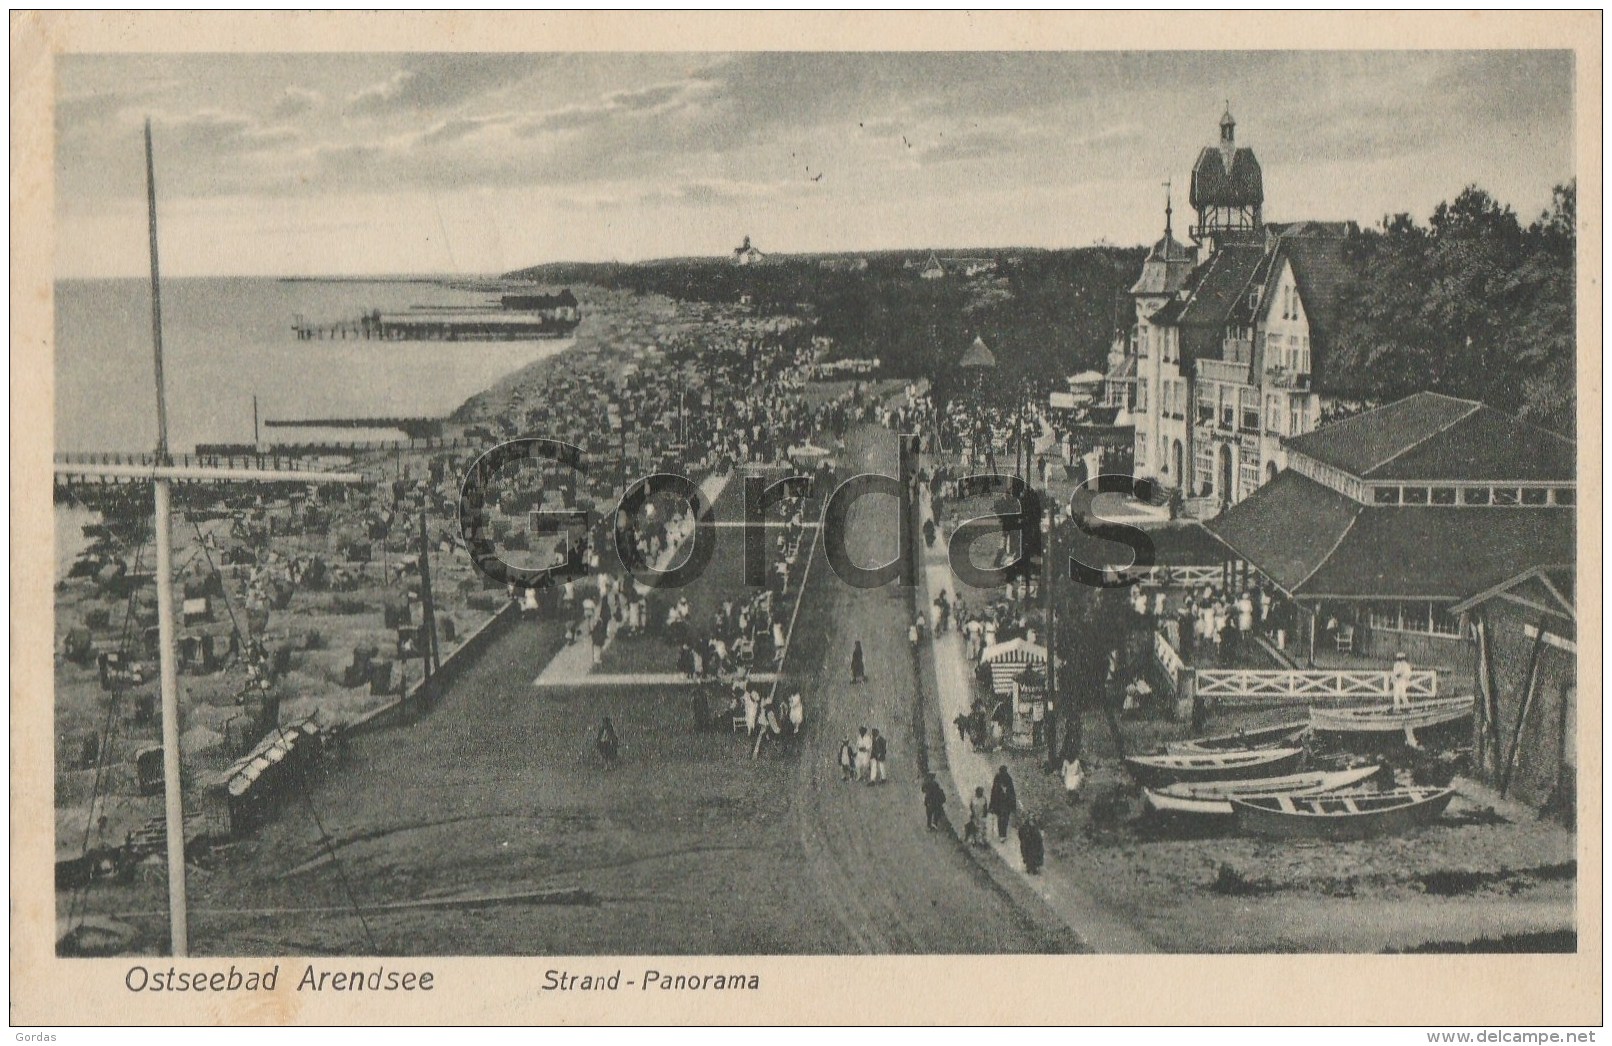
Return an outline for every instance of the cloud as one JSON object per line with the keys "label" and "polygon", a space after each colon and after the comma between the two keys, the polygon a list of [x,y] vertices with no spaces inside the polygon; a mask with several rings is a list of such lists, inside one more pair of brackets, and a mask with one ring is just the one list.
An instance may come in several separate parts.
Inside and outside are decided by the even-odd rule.
{"label": "cloud", "polygon": [[271,110],[271,115],[277,118],[289,118],[299,116],[312,110],[322,102],[323,98],[319,92],[309,89],[296,86],[291,86],[286,89]]}
{"label": "cloud", "polygon": [[470,136],[487,127],[509,122],[512,117],[508,114],[496,114],[482,117],[455,117],[441,122],[419,135],[415,140],[416,145],[428,147],[451,143]]}
{"label": "cloud", "polygon": [[249,116],[215,110],[204,110],[183,116],[164,115],[153,117],[154,133],[166,139],[165,145],[181,151],[193,151],[216,154],[254,152],[285,144],[296,139],[297,134],[292,128],[281,126],[265,126]]}
{"label": "cloud", "polygon": [[557,60],[558,56],[521,54],[428,54],[409,57],[407,65],[385,79],[356,91],[347,99],[346,109],[349,114],[361,116],[380,116],[400,112],[453,109],[469,101],[523,80]]}
{"label": "cloud", "polygon": [[568,106],[545,113],[517,125],[514,133],[520,137],[534,137],[548,132],[578,130],[610,121],[616,118],[669,112],[680,108],[704,90],[705,84],[689,82],[655,84],[641,89],[617,91],[606,95],[597,103]]}

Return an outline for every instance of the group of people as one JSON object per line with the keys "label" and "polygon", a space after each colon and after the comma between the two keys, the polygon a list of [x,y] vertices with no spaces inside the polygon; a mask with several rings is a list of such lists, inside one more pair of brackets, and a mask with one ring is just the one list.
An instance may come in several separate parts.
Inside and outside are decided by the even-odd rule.
{"label": "group of people", "polygon": [[[1256,636],[1269,631],[1273,600],[1257,585],[1233,593],[1217,586],[1205,584],[1199,590],[1186,592],[1175,612],[1175,639],[1182,656],[1190,660],[1195,652],[1219,664],[1234,663]],[[1157,627],[1164,627],[1167,617],[1167,596],[1161,588],[1150,597],[1138,586],[1133,589],[1132,606],[1140,616],[1153,616]]]}
{"label": "group of people", "polygon": [[742,718],[747,738],[755,738],[760,733],[777,738],[796,738],[803,732],[805,720],[803,695],[797,690],[781,701],[771,688],[764,694],[754,685],[743,682],[735,682],[732,687],[726,713],[736,724]]}
{"label": "group of people", "polygon": [[888,782],[887,762],[888,754],[888,740],[878,729],[862,726],[854,742],[850,739],[843,740],[836,757],[843,782],[861,782],[871,786]]}
{"label": "group of people", "polygon": [[965,841],[978,848],[987,848],[993,825],[999,842],[1006,842],[1010,828],[1015,827],[1026,872],[1037,875],[1044,862],[1044,838],[1037,818],[1020,809],[1016,787],[1008,768],[1005,764],[1000,767],[992,781],[988,795],[985,786],[977,786],[969,802],[969,818],[964,831]]}

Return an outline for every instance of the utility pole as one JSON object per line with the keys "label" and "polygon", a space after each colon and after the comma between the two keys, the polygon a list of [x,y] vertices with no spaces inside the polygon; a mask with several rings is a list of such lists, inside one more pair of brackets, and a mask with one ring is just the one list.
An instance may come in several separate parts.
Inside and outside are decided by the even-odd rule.
{"label": "utility pole", "polygon": [[[424,676],[427,681],[440,669],[434,602],[431,585],[430,564],[430,544],[428,532],[426,506],[422,504],[420,516],[420,555],[422,622],[419,645],[421,650]],[[428,689],[422,689],[422,693],[427,693]]]}
{"label": "utility pole", "polygon": [[1049,771],[1058,769],[1057,720],[1063,711],[1056,684],[1056,671],[1058,642],[1057,603],[1055,593],[1055,575],[1056,510],[1048,498],[1041,526],[1044,536],[1042,552],[1043,560],[1043,581],[1047,618],[1047,698],[1050,708],[1045,716],[1047,753],[1046,767]]}
{"label": "utility pole", "polygon": [[[153,477],[156,548],[156,574],[159,634],[159,665],[163,754],[165,827],[168,861],[171,955],[178,957],[188,956],[188,927],[179,712],[175,647],[171,529],[171,480],[161,475]],[[153,350],[157,419],[156,464],[170,466],[165,390],[153,150],[150,119],[145,122],[145,153],[147,178]]]}
{"label": "utility pole", "polygon": [[56,476],[152,482],[153,494],[159,641],[159,672],[162,718],[165,829],[170,921],[170,955],[183,958],[189,954],[178,685],[175,646],[171,520],[171,485],[174,480],[286,482],[307,483],[330,482],[352,484],[362,481],[357,473],[340,474],[173,465],[169,450],[163,357],[154,166],[150,119],[144,127],[148,204],[152,308],[153,359],[156,397],[157,439],[154,464],[56,464]]}

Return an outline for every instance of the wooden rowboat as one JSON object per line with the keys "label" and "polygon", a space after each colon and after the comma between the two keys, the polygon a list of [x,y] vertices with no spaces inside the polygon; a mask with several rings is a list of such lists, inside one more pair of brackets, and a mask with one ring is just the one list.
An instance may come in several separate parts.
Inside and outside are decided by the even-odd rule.
{"label": "wooden rowboat", "polygon": [[1414,702],[1402,708],[1386,705],[1347,709],[1327,709],[1314,707],[1310,708],[1310,725],[1317,731],[1352,732],[1400,732],[1406,729],[1423,729],[1457,721],[1472,714],[1474,700],[1471,695]]}
{"label": "wooden rowboat", "polygon": [[1338,840],[1362,839],[1398,832],[1430,823],[1440,815],[1456,793],[1451,788],[1410,788],[1384,792],[1362,791],[1340,791],[1307,796],[1274,796],[1231,799],[1238,830],[1270,838],[1304,838]]}
{"label": "wooden rowboat", "polygon": [[1148,788],[1179,782],[1221,781],[1275,776],[1293,771],[1304,754],[1302,748],[1287,747],[1207,753],[1186,753],[1127,757],[1125,761],[1133,779]]}
{"label": "wooden rowboat", "polygon": [[1249,750],[1272,747],[1283,747],[1297,742],[1298,738],[1311,727],[1308,721],[1298,721],[1265,728],[1254,729],[1182,741],[1166,742],[1165,749],[1168,753],[1181,754],[1196,752],[1213,752],[1233,750]]}
{"label": "wooden rowboat", "polygon": [[1314,771],[1269,778],[1173,784],[1159,789],[1145,789],[1146,801],[1157,812],[1215,816],[1232,816],[1232,798],[1258,798],[1282,795],[1305,796],[1335,791],[1355,786],[1379,772],[1377,764],[1355,768],[1335,771]]}

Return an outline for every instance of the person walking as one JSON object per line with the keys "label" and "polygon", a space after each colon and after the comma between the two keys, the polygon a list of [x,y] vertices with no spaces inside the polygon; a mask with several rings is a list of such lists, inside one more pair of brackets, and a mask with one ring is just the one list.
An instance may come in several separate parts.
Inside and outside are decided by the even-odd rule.
{"label": "person walking", "polygon": [[877,729],[873,729],[870,750],[870,767],[869,786],[887,782],[886,762],[888,746],[886,738]]}
{"label": "person walking", "polygon": [[1005,842],[1009,825],[1017,808],[1016,789],[1007,766],[1003,764],[999,769],[993,781],[990,795],[989,810],[996,818],[999,841]]}
{"label": "person walking", "polygon": [[1021,855],[1027,873],[1034,875],[1039,873],[1044,860],[1044,838],[1034,817],[1027,816],[1021,819],[1018,831]]}
{"label": "person walking", "polygon": [[969,822],[964,836],[977,847],[988,847],[989,803],[983,786],[976,786],[975,792],[969,803]]}
{"label": "person walking", "polygon": [[859,727],[859,733],[856,743],[856,757],[855,762],[857,780],[866,780],[871,772],[871,762],[872,740],[867,726]]}
{"label": "person walking", "polygon": [[602,721],[596,737],[596,748],[607,767],[612,768],[616,765],[618,759],[620,745],[619,738],[614,728],[610,717],[606,716]]}
{"label": "person walking", "polygon": [[851,659],[851,680],[852,684],[867,682],[863,650],[859,640],[854,643]]}
{"label": "person walking", "polygon": [[943,813],[943,808],[945,801],[945,794],[933,773],[928,773],[922,786],[922,791],[926,816],[926,825],[928,830],[933,831],[938,827]]}
{"label": "person walking", "polygon": [[856,768],[855,764],[856,756],[851,742],[848,738],[843,740],[838,753],[838,764],[840,769],[842,782],[853,780],[856,775]]}

